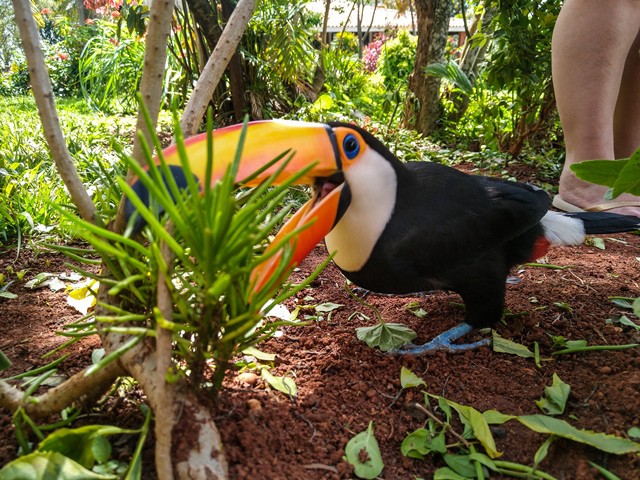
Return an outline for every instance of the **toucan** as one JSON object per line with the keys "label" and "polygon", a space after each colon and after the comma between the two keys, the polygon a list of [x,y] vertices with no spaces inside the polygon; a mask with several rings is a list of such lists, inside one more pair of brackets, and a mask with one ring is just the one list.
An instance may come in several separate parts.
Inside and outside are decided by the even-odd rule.
{"label": "toucan", "polygon": [[[530,184],[470,174],[433,162],[402,162],[380,141],[365,129],[346,123],[314,123],[278,120],[248,122],[237,179],[243,178],[286,150],[293,155],[276,182],[305,167],[313,166],[298,182],[314,186],[314,195],[283,227],[272,243],[298,228],[300,233],[291,240],[294,251],[290,266],[298,264],[323,238],[334,263],[352,283],[371,292],[390,294],[405,294],[435,290],[446,290],[459,293],[465,305],[465,320],[422,346],[408,345],[394,351],[398,354],[420,354],[441,350],[452,352],[473,349],[490,343],[489,339],[463,344],[454,342],[475,329],[491,327],[502,318],[508,274],[514,266],[542,257],[550,245],[576,245],[582,243],[586,234],[624,232],[640,228],[640,218],[603,212],[560,213],[550,210],[550,197],[545,191]],[[235,156],[243,126],[237,125],[213,131],[214,171],[212,181],[216,181]],[[186,140],[185,148],[193,176],[200,181],[204,178],[207,150],[206,133]],[[185,184],[176,147],[172,145],[162,154],[179,184]],[[279,259],[277,255],[254,272],[255,288],[260,288],[272,273]],[[134,178],[131,185],[141,198],[148,199],[145,187]],[[247,186],[255,185],[273,173],[276,166],[266,170]],[[129,203],[126,214],[132,216],[134,209]]]}

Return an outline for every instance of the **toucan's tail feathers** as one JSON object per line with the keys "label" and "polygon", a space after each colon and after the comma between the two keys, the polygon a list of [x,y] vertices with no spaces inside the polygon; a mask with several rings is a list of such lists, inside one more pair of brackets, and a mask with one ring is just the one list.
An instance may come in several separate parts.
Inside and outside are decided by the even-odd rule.
{"label": "toucan's tail feathers", "polygon": [[563,213],[562,216],[574,219],[578,219],[582,221],[584,228],[586,234],[602,234],[628,232],[640,229],[640,217],[618,214],[610,212],[577,212],[573,213]]}
{"label": "toucan's tail feathers", "polygon": [[560,245],[579,245],[584,241],[585,233],[585,226],[581,219],[572,218],[554,211],[548,211],[541,220],[544,231],[544,236],[550,243]]}

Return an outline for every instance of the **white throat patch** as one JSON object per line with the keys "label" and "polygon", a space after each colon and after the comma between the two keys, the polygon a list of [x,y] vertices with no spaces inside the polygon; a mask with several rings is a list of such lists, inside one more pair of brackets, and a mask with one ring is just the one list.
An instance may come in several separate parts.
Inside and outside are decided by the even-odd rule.
{"label": "white throat patch", "polygon": [[349,186],[351,193],[351,203],[337,224],[325,238],[327,248],[330,253],[336,252],[333,259],[336,265],[343,270],[351,272],[359,271],[368,260],[374,247],[387,224],[393,212],[396,200],[397,182],[397,176],[390,163],[374,150],[370,148],[353,166],[344,172],[346,182]]}

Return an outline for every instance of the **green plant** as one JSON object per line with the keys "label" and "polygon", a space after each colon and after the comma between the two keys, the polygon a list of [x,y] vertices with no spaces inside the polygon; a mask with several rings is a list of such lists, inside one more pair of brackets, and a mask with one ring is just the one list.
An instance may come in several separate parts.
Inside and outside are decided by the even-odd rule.
{"label": "green plant", "polygon": [[406,30],[400,30],[395,38],[384,42],[378,62],[377,71],[383,76],[385,86],[390,89],[395,89],[400,86],[406,87],[409,76],[413,70],[415,60],[417,43],[417,37],[413,36]]}
{"label": "green plant", "polygon": [[[18,417],[23,416],[40,439],[38,446],[34,451],[26,450],[23,455],[4,466],[0,471],[0,477],[7,480],[16,480],[30,478],[61,478],[68,479],[77,478],[103,480],[113,479],[125,475],[127,479],[136,480],[141,478],[141,458],[142,448],[150,427],[151,411],[146,409],[146,419],[142,427],[136,431],[107,425],[88,425],[72,429],[66,428],[57,428],[45,437],[43,433],[44,428],[38,427],[22,412],[18,412]],[[140,440],[129,464],[111,459],[112,447],[108,439],[109,435],[140,434]],[[23,426],[14,420],[17,432]],[[55,426],[46,426],[51,429]]]}
{"label": "green plant", "polygon": [[[212,147],[209,148],[208,178],[202,179],[202,193],[190,173],[189,164],[183,150],[183,140],[178,135],[177,142],[183,168],[189,181],[187,191],[180,191],[161,154],[157,164],[147,147],[145,155],[147,166],[145,170],[123,153],[123,159],[150,193],[151,204],[147,208],[123,178],[117,182],[147,224],[145,230],[146,244],[141,244],[130,238],[96,226],[65,213],[105,262],[109,277],[82,272],[108,286],[109,295],[118,297],[118,307],[106,307],[111,314],[69,327],[69,336],[94,334],[98,321],[104,331],[127,335],[129,339],[122,347],[99,362],[96,369],[118,357],[146,337],[155,337],[157,324],[170,331],[179,370],[173,373],[175,378],[186,377],[196,386],[208,385],[215,394],[220,388],[225,374],[237,353],[269,336],[282,322],[268,322],[263,319],[263,311],[302,289],[307,284],[280,286],[288,273],[287,264],[291,250],[285,246],[283,258],[269,282],[258,291],[254,291],[251,274],[258,265],[271,257],[275,252],[259,255],[273,229],[288,214],[288,209],[278,209],[295,177],[274,188],[269,188],[277,173],[259,187],[251,190],[238,189],[236,173],[241,156],[241,146],[222,179],[211,185]],[[172,279],[165,282],[173,307],[171,318],[166,318],[157,307],[157,282],[162,277]],[[161,252],[169,248],[171,259]],[[171,222],[171,234],[164,226]],[[155,149],[161,150],[156,138]]]}
{"label": "green plant", "polygon": [[262,3],[253,16],[245,33],[241,48],[246,64],[246,95],[249,101],[252,116],[256,118],[272,118],[290,110],[292,106],[292,100],[307,89],[312,80],[316,64],[316,53],[312,45],[313,37],[313,27],[318,21],[305,12],[303,2],[286,2],[279,0],[270,0]]}
{"label": "green plant", "polygon": [[354,472],[357,477],[367,479],[373,479],[378,477],[381,473],[384,467],[378,443],[374,435],[374,431],[373,422],[370,422],[366,430],[357,434],[349,441],[345,447],[345,459],[354,466]]}
{"label": "green plant", "polygon": [[91,38],[86,44],[80,58],[79,67],[80,88],[85,99],[93,108],[107,112],[134,112],[137,107],[136,96],[140,84],[145,48],[144,42],[132,34],[126,35],[122,32],[118,33],[115,26],[107,22],[101,21],[99,33]]}
{"label": "green plant", "polygon": [[[27,236],[49,234],[68,235],[69,231],[55,209],[50,207],[51,202],[58,205],[71,205],[68,196],[59,177],[55,173],[43,135],[34,134],[33,125],[37,120],[32,99],[27,97],[0,98],[0,108],[10,112],[0,126],[0,243],[8,244]],[[90,111],[82,100],[62,99],[58,103],[62,125],[67,137],[69,149],[76,162],[76,166],[100,213],[106,216],[113,216],[120,197],[119,189],[110,188],[109,181],[116,174],[124,174],[123,166],[112,152],[109,137],[122,137],[124,131],[129,131],[135,119],[123,117],[108,117]]]}
{"label": "green plant", "polygon": [[[401,384],[404,389],[422,387],[425,394],[424,405],[417,403],[413,406],[426,417],[424,426],[408,434],[401,446],[402,455],[417,459],[424,459],[432,455],[440,456],[447,466],[439,469],[434,473],[434,478],[463,480],[488,478],[492,472],[507,477],[554,480],[553,476],[539,469],[539,465],[547,456],[551,445],[558,437],[585,444],[602,451],[618,455],[640,451],[640,444],[624,438],[576,428],[563,420],[545,415],[507,415],[495,410],[479,411],[472,407],[454,402],[444,397],[427,392],[425,382],[403,366],[401,373]],[[500,425],[515,419],[529,429],[548,436],[536,453],[531,466],[498,459],[503,453],[498,451],[491,429],[491,425]],[[554,378],[553,386],[545,388],[545,397],[539,402],[546,407],[552,404],[554,412],[564,407],[569,387]],[[464,427],[462,432],[453,426],[458,422]]]}

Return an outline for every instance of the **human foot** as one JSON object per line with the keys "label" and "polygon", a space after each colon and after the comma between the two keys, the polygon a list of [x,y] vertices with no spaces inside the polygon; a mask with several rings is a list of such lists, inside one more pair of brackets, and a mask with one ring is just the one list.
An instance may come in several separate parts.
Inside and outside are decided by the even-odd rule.
{"label": "human foot", "polygon": [[577,207],[576,211],[580,209],[590,211],[604,211],[640,217],[640,197],[628,194],[623,194],[613,200],[605,200],[604,196],[607,191],[607,187],[592,184],[579,179],[570,171],[566,164],[560,177],[559,188],[560,195],[554,199],[554,206],[562,210],[570,211],[571,207]]}

